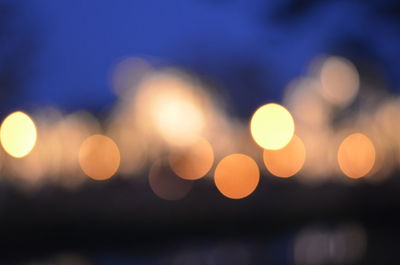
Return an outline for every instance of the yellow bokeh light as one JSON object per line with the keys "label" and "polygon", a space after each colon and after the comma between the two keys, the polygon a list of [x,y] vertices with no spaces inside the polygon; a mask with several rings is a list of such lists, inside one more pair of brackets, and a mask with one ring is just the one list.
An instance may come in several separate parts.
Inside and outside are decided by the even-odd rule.
{"label": "yellow bokeh light", "polygon": [[184,179],[193,180],[199,179],[205,176],[211,168],[213,164],[214,160],[214,153],[212,147],[208,141],[204,138],[200,138],[195,143],[180,151],[172,154],[169,157],[169,162],[172,170],[180,177]]}
{"label": "yellow bokeh light", "polygon": [[120,163],[120,153],[118,147],[112,139],[106,136],[102,135],[93,135],[89,137],[81,144],[79,152],[79,161],[81,168],[86,175],[93,179],[98,180],[104,180],[112,177],[117,171],[119,167]]}
{"label": "yellow bokeh light", "polygon": [[294,121],[291,115],[287,109],[280,105],[275,103],[271,103],[260,107],[254,114],[251,120],[250,127],[251,133],[253,138],[258,145],[265,149],[277,150],[282,148],[288,144],[294,134]]}
{"label": "yellow bokeh light", "polygon": [[264,149],[263,155],[263,159],[266,167],[269,172],[276,176],[284,178],[290,177],[294,175],[301,170],[304,164],[306,156],[306,152],[305,147],[302,141],[298,136],[294,135],[291,141],[284,148],[277,150],[270,150]]}
{"label": "yellow bokeh light", "polygon": [[35,145],[37,137],[37,132],[36,127],[32,119],[26,114],[22,112],[18,111],[13,113],[6,117],[1,126],[0,133],[0,137],[1,143],[6,152],[10,155],[14,157],[19,158],[23,157],[29,154]]}
{"label": "yellow bokeh light", "polygon": [[374,145],[370,139],[366,135],[359,133],[354,133],[344,139],[340,145],[338,152],[338,163],[343,173],[347,176],[351,178],[360,178],[366,176],[370,172],[374,165],[376,157],[376,153]]}
{"label": "yellow bokeh light", "polygon": [[215,171],[214,178],[215,184],[219,191],[225,196],[232,199],[239,199],[244,198],[250,195],[256,188],[259,182],[260,173],[257,165],[255,161],[250,157],[246,155],[242,154],[232,154],[222,159],[217,166]]}

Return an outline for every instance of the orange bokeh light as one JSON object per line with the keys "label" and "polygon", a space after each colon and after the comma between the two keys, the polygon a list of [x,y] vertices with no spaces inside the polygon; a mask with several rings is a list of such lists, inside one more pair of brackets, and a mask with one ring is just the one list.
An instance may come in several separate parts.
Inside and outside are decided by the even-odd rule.
{"label": "orange bokeh light", "polygon": [[242,154],[232,154],[222,159],[217,166],[215,172],[214,179],[216,186],[221,193],[225,196],[232,199],[240,199],[249,196],[256,188],[259,182],[260,173],[257,165],[255,161],[250,157],[246,155]]}
{"label": "orange bokeh light", "polygon": [[172,170],[180,177],[184,179],[193,180],[199,179],[203,177],[208,173],[212,166],[214,161],[214,153],[212,147],[208,141],[204,138],[200,138],[195,143],[184,149],[170,155],[169,158],[169,162]]}
{"label": "orange bokeh light", "polygon": [[340,145],[338,152],[338,161],[340,168],[344,174],[350,178],[359,178],[363,177],[369,173],[373,167],[375,162],[376,157],[376,153],[374,145],[368,137],[363,134],[359,133],[354,133],[344,139]]}
{"label": "orange bokeh light", "polygon": [[302,141],[298,136],[294,135],[291,141],[284,148],[277,150],[270,150],[264,149],[263,156],[263,160],[268,171],[274,175],[280,177],[285,178],[290,177],[294,175],[301,170],[304,164],[306,156],[306,152],[305,147]]}
{"label": "orange bokeh light", "polygon": [[89,137],[81,144],[79,152],[79,161],[81,168],[86,175],[93,179],[98,180],[104,180],[112,177],[117,171],[119,167],[120,163],[120,153],[118,147],[112,139],[106,136],[102,135],[93,135]]}

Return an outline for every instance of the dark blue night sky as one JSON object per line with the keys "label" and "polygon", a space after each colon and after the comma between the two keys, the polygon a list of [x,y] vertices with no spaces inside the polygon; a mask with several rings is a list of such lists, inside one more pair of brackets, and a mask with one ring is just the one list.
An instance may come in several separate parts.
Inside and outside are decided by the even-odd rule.
{"label": "dark blue night sky", "polygon": [[279,101],[284,88],[289,82],[305,73],[311,60],[320,54],[335,54],[347,57],[354,62],[372,62],[391,87],[398,88],[400,81],[400,35],[396,1],[262,1],[234,0],[215,1],[195,0],[176,0],[164,1],[148,0],[90,1],[73,0],[65,1],[42,0],[38,1],[3,1],[15,9],[11,27],[17,43],[31,43],[33,48],[28,60],[20,59],[26,69],[21,87],[5,105],[8,109],[56,106],[67,112],[83,108],[96,112],[108,109],[117,100],[110,86],[110,73],[117,62],[128,56],[146,57],[155,63],[180,67],[211,80],[230,97],[230,101],[236,114],[246,117],[260,104],[270,101]]}

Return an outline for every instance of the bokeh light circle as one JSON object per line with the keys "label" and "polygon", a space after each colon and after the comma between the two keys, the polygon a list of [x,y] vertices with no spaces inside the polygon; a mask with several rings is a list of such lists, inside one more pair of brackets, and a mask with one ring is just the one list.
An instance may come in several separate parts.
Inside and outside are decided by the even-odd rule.
{"label": "bokeh light circle", "polygon": [[272,103],[261,106],[255,113],[254,113],[250,123],[250,128],[252,136],[256,143],[260,146],[265,149],[269,149],[274,150],[280,149],[287,145],[293,136],[295,127],[293,118],[289,111],[281,105]]}
{"label": "bokeh light circle", "polygon": [[321,69],[320,78],[321,83],[320,90],[322,97],[332,104],[340,106],[345,106],[352,102],[356,96],[359,90],[359,78],[358,71],[352,63],[346,59],[341,57],[329,57],[323,64]]}
{"label": "bokeh light circle", "polygon": [[14,157],[19,158],[23,157],[29,154],[34,147],[37,139],[37,130],[35,124],[31,118],[26,114],[20,111],[18,111],[13,113],[6,117],[1,126],[0,133],[0,137],[1,143],[5,151],[10,155]]}
{"label": "bokeh light circle", "polygon": [[303,166],[306,158],[306,152],[305,147],[301,139],[295,134],[292,139],[284,148],[277,150],[270,150],[264,149],[263,156],[263,160],[266,167],[269,172],[274,175],[278,177],[287,178],[292,176],[299,172]]}
{"label": "bokeh light circle", "polygon": [[216,186],[221,193],[225,196],[232,199],[239,199],[244,198],[250,195],[256,188],[259,182],[260,173],[257,165],[255,161],[250,157],[246,155],[242,154],[232,154],[227,156],[220,161],[217,166],[214,175],[214,181]]}
{"label": "bokeh light circle", "polygon": [[185,197],[190,191],[194,182],[186,180],[179,177],[172,171],[167,162],[162,159],[157,159],[152,165],[150,169],[148,179],[150,187],[154,193],[161,199],[174,201],[175,200],[179,200]]}
{"label": "bokeh light circle", "polygon": [[203,138],[199,138],[195,143],[177,152],[172,153],[169,157],[169,162],[172,170],[180,177],[184,179],[193,180],[199,179],[203,177],[208,173],[212,166],[214,161],[214,154],[213,149],[211,145],[207,140]]}
{"label": "bokeh light circle", "polygon": [[88,176],[93,179],[98,180],[105,180],[111,178],[117,171],[119,167],[120,163],[120,153],[118,147],[112,139],[106,136],[97,134],[90,136],[81,144],[79,152],[79,161],[82,171]]}
{"label": "bokeh light circle", "polygon": [[374,165],[376,157],[376,153],[374,145],[370,139],[366,135],[359,133],[354,133],[345,138],[340,145],[337,156],[339,166],[343,173],[350,178],[360,178],[366,176],[370,172]]}

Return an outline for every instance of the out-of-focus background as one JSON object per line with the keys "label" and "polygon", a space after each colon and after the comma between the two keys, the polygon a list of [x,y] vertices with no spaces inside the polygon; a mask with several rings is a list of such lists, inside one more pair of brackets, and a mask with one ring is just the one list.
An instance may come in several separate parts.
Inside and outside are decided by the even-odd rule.
{"label": "out-of-focus background", "polygon": [[400,161],[400,3],[394,0],[326,1],[304,0],[210,0],[28,1],[0,0],[0,112],[2,123],[0,129],[0,264],[70,265],[113,264],[221,265],[228,264],[285,264],[308,265],[337,264],[394,264],[399,259]]}

